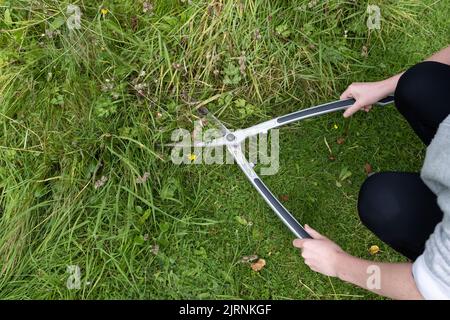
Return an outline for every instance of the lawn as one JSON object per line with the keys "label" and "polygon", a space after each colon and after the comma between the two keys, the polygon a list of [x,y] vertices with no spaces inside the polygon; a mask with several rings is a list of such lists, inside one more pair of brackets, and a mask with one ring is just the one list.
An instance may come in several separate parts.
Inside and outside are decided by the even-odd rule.
{"label": "lawn", "polygon": [[[158,1],[124,0],[98,1],[0,0],[0,299],[314,299],[377,299],[375,295],[308,269],[292,244],[293,236],[258,195],[236,165],[175,165],[171,161],[170,135],[176,127],[192,130],[197,107],[204,104],[232,128],[243,128],[286,113],[336,99],[350,82],[382,79],[411,66],[449,43],[450,27],[448,22],[449,2],[444,0],[374,0],[369,3],[381,7],[381,30],[368,30],[367,1],[172,0]],[[404,261],[402,257],[375,238],[358,220],[356,209],[358,191],[370,164],[373,171],[394,170],[419,171],[426,150],[392,105],[345,120],[339,112],[284,127],[280,130],[280,171],[262,179],[296,217],[331,238],[353,255],[379,261]],[[251,254],[266,259],[267,265],[258,273],[240,259]],[[69,3],[80,7],[81,23],[73,29],[75,11],[67,11]],[[377,244],[382,251],[371,256],[367,248]],[[81,281],[74,281],[78,269]]]}

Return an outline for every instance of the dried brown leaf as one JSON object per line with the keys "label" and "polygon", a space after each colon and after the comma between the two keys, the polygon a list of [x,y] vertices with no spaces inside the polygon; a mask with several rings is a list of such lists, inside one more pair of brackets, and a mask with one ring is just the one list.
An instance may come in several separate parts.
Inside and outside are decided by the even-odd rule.
{"label": "dried brown leaf", "polygon": [[137,16],[132,16],[131,19],[131,27],[134,32],[136,32],[138,28],[138,20]]}
{"label": "dried brown leaf", "polygon": [[365,58],[369,57],[368,56],[368,50],[367,46],[363,46],[361,52],[361,56]]}
{"label": "dried brown leaf", "polygon": [[251,264],[251,267],[253,271],[257,272],[261,270],[265,267],[266,263],[265,259],[261,259],[263,258],[259,259],[255,262]]}
{"label": "dried brown leaf", "polygon": [[150,173],[149,172],[145,172],[143,176],[139,176],[136,178],[136,182],[137,184],[141,184],[145,183],[150,175]]}
{"label": "dried brown leaf", "polygon": [[372,168],[371,164],[367,163],[365,163],[364,168],[364,170],[366,174],[367,175],[371,174],[373,172],[373,168]]}
{"label": "dried brown leaf", "polygon": [[152,254],[157,255],[159,252],[159,245],[157,244],[155,244],[151,246],[151,250]]}
{"label": "dried brown leaf", "polygon": [[102,176],[100,180],[95,181],[94,186],[95,189],[99,189],[99,188],[103,187],[108,180],[109,179],[105,176]]}
{"label": "dried brown leaf", "polygon": [[372,245],[369,249],[369,253],[372,255],[374,255],[380,252],[380,248],[376,245]]}

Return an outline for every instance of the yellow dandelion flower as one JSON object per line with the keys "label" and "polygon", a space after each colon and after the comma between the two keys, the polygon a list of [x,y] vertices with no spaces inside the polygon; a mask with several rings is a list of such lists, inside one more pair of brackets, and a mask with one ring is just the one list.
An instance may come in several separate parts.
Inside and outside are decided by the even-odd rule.
{"label": "yellow dandelion flower", "polygon": [[369,248],[369,252],[372,256],[373,255],[377,254],[380,250],[380,249],[377,245],[373,245]]}
{"label": "yellow dandelion flower", "polygon": [[198,157],[194,154],[190,154],[189,153],[188,158],[190,161],[195,161],[197,158]]}
{"label": "yellow dandelion flower", "polygon": [[108,9],[104,8],[102,8],[100,12],[101,12],[101,13],[104,18],[108,13],[109,12]]}

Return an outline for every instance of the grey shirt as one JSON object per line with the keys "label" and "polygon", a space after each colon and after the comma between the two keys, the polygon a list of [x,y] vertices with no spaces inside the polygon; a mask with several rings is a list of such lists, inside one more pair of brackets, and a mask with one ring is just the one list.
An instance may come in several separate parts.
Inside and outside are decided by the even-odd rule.
{"label": "grey shirt", "polygon": [[[450,298],[450,116],[448,116],[440,125],[438,130],[430,145],[428,146],[424,163],[421,173],[421,177],[427,186],[436,194],[438,204],[444,214],[443,219],[435,228],[435,230],[426,242],[425,250],[421,257],[414,263],[413,272],[417,286],[425,298],[429,298],[438,297],[432,293],[427,293],[425,286],[431,287],[438,286],[443,294],[439,296],[441,298]],[[428,273],[426,282],[420,275],[424,273],[422,269]]]}

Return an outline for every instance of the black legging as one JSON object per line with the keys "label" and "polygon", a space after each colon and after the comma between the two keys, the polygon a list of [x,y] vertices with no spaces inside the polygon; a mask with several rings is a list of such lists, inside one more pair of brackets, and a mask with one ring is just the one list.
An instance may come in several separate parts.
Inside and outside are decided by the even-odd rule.
{"label": "black legging", "polygon": [[[443,219],[443,213],[437,203],[436,195],[422,182],[419,173],[392,172],[380,172],[372,175],[366,179],[360,190],[358,202],[358,210],[362,223],[382,240],[394,249],[414,261],[424,250],[425,243],[438,223]],[[407,70],[400,78],[395,93],[395,104],[400,113],[404,116],[415,132],[426,145],[430,143],[436,132],[440,123],[450,114],[450,65],[434,62],[422,62]]]}

